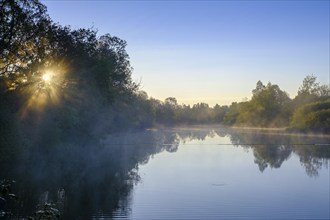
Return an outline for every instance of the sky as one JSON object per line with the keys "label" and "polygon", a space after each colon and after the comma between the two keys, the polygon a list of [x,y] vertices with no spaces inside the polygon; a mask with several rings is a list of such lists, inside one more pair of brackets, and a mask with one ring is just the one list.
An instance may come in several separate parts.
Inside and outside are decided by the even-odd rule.
{"label": "sky", "polygon": [[73,29],[94,27],[100,36],[107,33],[127,41],[127,50],[134,70],[131,78],[137,82],[141,82],[141,89],[147,92],[149,96],[162,100],[168,97],[176,97],[179,104],[192,104],[200,102],[204,102],[212,106],[216,104],[224,105],[250,98],[257,81],[261,80],[265,85],[269,82],[279,85],[281,89],[287,92],[292,99],[296,96],[299,87],[306,76],[313,74],[321,84],[329,84],[329,47],[329,1],[191,1],[177,0],[165,1],[116,1],[104,0],[100,1],[74,0],[70,1],[50,0],[40,1],[47,6],[49,14],[53,21],[63,25],[70,25]]}

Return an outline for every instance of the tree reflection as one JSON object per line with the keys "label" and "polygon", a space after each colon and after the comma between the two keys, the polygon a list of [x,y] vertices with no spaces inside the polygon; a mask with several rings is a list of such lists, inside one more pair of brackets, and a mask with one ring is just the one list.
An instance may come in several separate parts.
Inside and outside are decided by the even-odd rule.
{"label": "tree reflection", "polygon": [[[329,145],[323,145],[321,144],[317,145],[313,144],[315,145],[306,145],[304,146],[298,145],[294,148],[294,152],[299,156],[300,160],[301,163],[304,167],[306,171],[309,176],[318,176],[318,170],[323,166],[329,167],[330,150]],[[330,143],[329,141],[328,139],[328,143]]]}
{"label": "tree reflection", "polygon": [[282,163],[290,157],[292,150],[293,145],[291,144],[289,136],[280,136],[270,135],[259,133],[247,133],[231,132],[230,137],[232,143],[236,146],[243,146],[241,147],[252,149],[255,158],[254,161],[258,166],[260,171],[263,172],[268,166],[272,168],[277,168],[281,167]]}
{"label": "tree reflection", "polygon": [[[35,212],[41,213],[48,209],[59,210],[63,219],[89,218],[100,215],[110,217],[119,206],[129,202],[129,195],[132,188],[140,179],[138,172],[138,166],[148,162],[150,156],[165,150],[171,152],[176,151],[179,145],[178,137],[172,132],[138,132],[126,134],[115,134],[104,139],[100,142],[90,141],[86,143],[68,143],[55,146],[37,147],[28,151],[21,150],[10,157],[0,156],[0,164],[2,168],[0,179],[16,179],[15,190],[20,199],[19,203],[4,207],[19,217],[36,216]],[[0,210],[5,208],[0,206]]]}
{"label": "tree reflection", "polygon": [[280,146],[272,145],[258,145],[253,148],[253,151],[255,158],[254,162],[258,165],[259,169],[262,173],[268,165],[272,168],[279,168],[285,160],[287,160],[291,154],[292,151],[291,148],[285,145],[278,145]]}
{"label": "tree reflection", "polygon": [[206,137],[212,137],[216,135],[220,137],[229,136],[231,144],[237,147],[242,147],[249,150],[252,150],[254,157],[254,161],[258,166],[259,169],[262,173],[267,167],[274,168],[280,168],[284,161],[288,160],[293,154],[298,156],[303,167],[305,168],[307,175],[316,177],[318,174],[318,170],[322,168],[322,166],[329,167],[330,151],[329,145],[330,141],[329,137],[323,137],[295,135],[291,135],[284,133],[271,131],[267,133],[267,131],[257,132],[254,130],[238,130],[226,128],[205,128],[203,129],[182,129],[176,130],[177,134],[183,141],[200,140],[205,140]]}
{"label": "tree reflection", "polygon": [[181,128],[179,129],[175,129],[175,131],[180,138],[183,142],[184,144],[186,141],[199,140],[204,141],[206,137],[214,137],[215,133],[214,134],[214,130],[200,128],[190,129]]}
{"label": "tree reflection", "polygon": [[268,166],[272,168],[280,168],[283,162],[288,159],[293,153],[299,156],[300,161],[309,176],[318,176],[318,170],[323,166],[328,167],[328,163],[330,158],[329,137],[319,137],[278,134],[270,133],[272,134],[253,132],[240,132],[230,131],[230,138],[232,143],[236,146],[243,146],[241,147],[252,149],[255,157],[254,161],[258,166],[260,171],[263,172]]}

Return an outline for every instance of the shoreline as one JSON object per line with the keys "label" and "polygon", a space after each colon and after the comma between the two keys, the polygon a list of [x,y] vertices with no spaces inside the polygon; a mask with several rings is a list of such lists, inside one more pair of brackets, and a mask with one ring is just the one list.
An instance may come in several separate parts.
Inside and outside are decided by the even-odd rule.
{"label": "shoreline", "polygon": [[330,138],[330,134],[325,133],[311,132],[313,131],[307,132],[302,132],[290,130],[287,129],[289,128],[283,127],[285,128],[281,128],[253,127],[239,127],[233,126],[235,127],[228,127],[228,128],[233,130],[236,131],[248,133],[253,133],[253,132],[257,133],[261,133],[273,135],[292,136],[304,136],[315,137]]}
{"label": "shoreline", "polygon": [[306,132],[300,131],[302,132],[292,130],[288,130],[288,127],[275,128],[263,127],[247,127],[231,126],[227,126],[219,124],[213,124],[209,125],[205,124],[197,124],[193,125],[175,125],[171,127],[171,126],[167,127],[176,130],[184,129],[185,130],[193,130],[214,129],[225,129],[229,131],[248,133],[260,133],[272,135],[293,136],[304,136],[315,137],[330,138],[330,133],[311,132]]}

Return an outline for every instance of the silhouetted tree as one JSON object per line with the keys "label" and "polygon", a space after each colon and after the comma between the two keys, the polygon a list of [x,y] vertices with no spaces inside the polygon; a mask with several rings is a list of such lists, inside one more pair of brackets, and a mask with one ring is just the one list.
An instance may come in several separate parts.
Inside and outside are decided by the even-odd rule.
{"label": "silhouetted tree", "polygon": [[13,90],[26,81],[26,78],[35,73],[37,68],[44,63],[48,53],[51,49],[49,43],[48,35],[51,31],[51,22],[46,12],[46,7],[37,0],[14,0],[10,1],[2,0],[0,2],[0,62],[0,75],[2,83],[2,87],[1,90],[8,89]]}

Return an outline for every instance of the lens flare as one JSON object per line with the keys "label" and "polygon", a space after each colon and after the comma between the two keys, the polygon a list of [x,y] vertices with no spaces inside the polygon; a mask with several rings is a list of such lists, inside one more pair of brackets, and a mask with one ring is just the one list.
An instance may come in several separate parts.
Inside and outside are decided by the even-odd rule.
{"label": "lens flare", "polygon": [[50,75],[51,74],[45,73],[42,77],[42,78],[45,82],[49,82],[51,78]]}
{"label": "lens flare", "polygon": [[22,87],[22,91],[25,95],[26,99],[24,104],[20,110],[20,115],[23,120],[31,116],[31,114],[39,113],[40,117],[46,111],[47,107],[51,108],[56,105],[60,104],[61,100],[64,96],[68,97],[67,90],[68,80],[66,79],[66,75],[68,71],[68,65],[64,61],[54,62],[54,63],[46,68],[40,68],[40,70],[36,72],[35,77],[32,77],[32,73],[30,76],[30,83],[28,83],[28,79],[26,79],[26,86]]}

